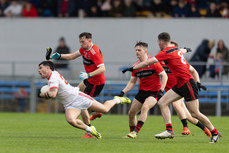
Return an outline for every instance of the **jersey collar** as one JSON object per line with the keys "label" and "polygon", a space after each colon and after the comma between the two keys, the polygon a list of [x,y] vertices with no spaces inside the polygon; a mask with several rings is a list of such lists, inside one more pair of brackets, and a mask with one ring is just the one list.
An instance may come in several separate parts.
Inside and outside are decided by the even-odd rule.
{"label": "jersey collar", "polygon": [[52,71],[50,75],[48,78],[48,80],[49,80],[52,74]]}
{"label": "jersey collar", "polygon": [[85,51],[90,51],[94,44],[92,43],[91,47],[87,50]]}

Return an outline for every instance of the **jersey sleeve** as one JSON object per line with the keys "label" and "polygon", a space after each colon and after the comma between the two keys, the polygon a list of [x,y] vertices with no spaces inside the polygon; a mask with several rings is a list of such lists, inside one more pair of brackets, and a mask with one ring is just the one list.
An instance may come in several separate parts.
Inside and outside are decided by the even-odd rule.
{"label": "jersey sleeve", "polygon": [[57,79],[53,79],[51,77],[48,83],[48,84],[50,88],[50,89],[54,89],[54,88],[58,89],[59,87],[59,83]]}
{"label": "jersey sleeve", "polygon": [[167,59],[168,57],[167,55],[166,57],[166,52],[160,51],[162,52],[160,52],[155,56],[154,57],[155,59],[159,61],[163,61]]}
{"label": "jersey sleeve", "polygon": [[79,52],[82,56],[82,53],[83,49],[81,48],[75,52]]}
{"label": "jersey sleeve", "polygon": [[101,51],[98,49],[94,52],[96,53],[93,55],[93,61],[97,67],[102,66],[100,65],[104,65],[103,58]]}
{"label": "jersey sleeve", "polygon": [[164,71],[164,70],[160,63],[155,63],[154,65],[156,73],[159,75],[160,73]]}
{"label": "jersey sleeve", "polygon": [[131,74],[132,77],[137,77],[135,73],[134,74],[134,70]]}

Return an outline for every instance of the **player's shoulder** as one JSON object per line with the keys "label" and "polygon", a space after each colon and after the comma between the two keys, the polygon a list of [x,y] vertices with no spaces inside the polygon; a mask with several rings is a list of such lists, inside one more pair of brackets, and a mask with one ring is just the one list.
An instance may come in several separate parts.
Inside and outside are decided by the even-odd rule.
{"label": "player's shoulder", "polygon": [[138,59],[133,65],[134,66],[138,65],[140,62]]}
{"label": "player's shoulder", "polygon": [[92,54],[93,55],[94,55],[101,52],[99,48],[99,47],[94,44],[93,45],[90,50],[90,51]]}
{"label": "player's shoulder", "polygon": [[60,74],[56,71],[52,71],[52,73],[50,79],[55,79],[59,78]]}

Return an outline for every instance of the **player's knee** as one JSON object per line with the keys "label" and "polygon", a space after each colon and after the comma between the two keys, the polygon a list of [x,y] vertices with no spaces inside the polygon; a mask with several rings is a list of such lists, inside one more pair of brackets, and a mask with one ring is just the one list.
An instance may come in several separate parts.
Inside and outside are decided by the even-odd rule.
{"label": "player's knee", "polygon": [[104,108],[101,113],[108,113],[110,111],[106,108]]}
{"label": "player's knee", "polygon": [[65,120],[69,123],[69,124],[74,125],[75,121],[73,120],[75,119],[69,118]]}
{"label": "player's knee", "polygon": [[199,112],[191,112],[191,116],[195,118],[198,118],[199,114]]}
{"label": "player's knee", "polygon": [[149,106],[147,105],[143,105],[142,110],[141,108],[141,112],[148,112],[149,108]]}
{"label": "player's knee", "polygon": [[135,112],[134,112],[130,110],[129,109],[128,116],[130,117],[134,117],[135,116]]}

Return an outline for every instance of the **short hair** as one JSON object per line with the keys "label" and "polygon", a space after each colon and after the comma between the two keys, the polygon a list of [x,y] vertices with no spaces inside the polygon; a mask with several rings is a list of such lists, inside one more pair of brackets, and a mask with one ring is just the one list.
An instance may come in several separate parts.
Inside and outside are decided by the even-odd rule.
{"label": "short hair", "polygon": [[178,43],[175,41],[171,41],[170,43],[172,44],[176,47],[178,47]]}
{"label": "short hair", "polygon": [[56,70],[55,69],[55,64],[53,62],[49,61],[43,61],[38,65],[41,66],[39,65],[49,66],[52,71]]}
{"label": "short hair", "polygon": [[170,43],[170,37],[169,33],[165,32],[163,32],[158,35],[158,40],[161,40],[168,43],[169,41]]}
{"label": "short hair", "polygon": [[86,39],[92,39],[92,34],[88,32],[84,32],[80,34],[79,37],[80,38],[84,37],[85,35]]}
{"label": "short hair", "polygon": [[141,41],[137,41],[135,47],[136,49],[137,46],[141,46],[147,48],[148,50],[148,43],[143,42]]}

